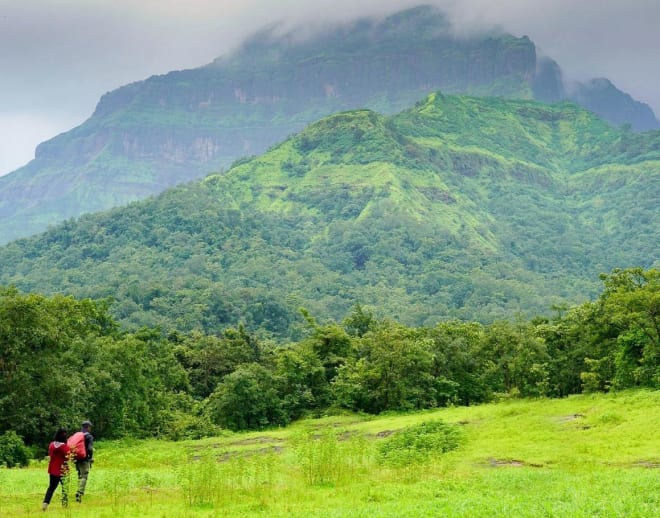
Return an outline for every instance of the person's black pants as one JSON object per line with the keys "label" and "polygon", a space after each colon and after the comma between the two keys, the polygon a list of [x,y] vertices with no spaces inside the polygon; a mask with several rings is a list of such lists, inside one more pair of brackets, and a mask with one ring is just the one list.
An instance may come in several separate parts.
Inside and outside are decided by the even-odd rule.
{"label": "person's black pants", "polygon": [[65,507],[68,502],[68,497],[65,484],[64,485],[63,477],[49,474],[50,480],[49,486],[44,497],[43,503],[49,504],[56,489],[58,485],[62,484],[62,503]]}

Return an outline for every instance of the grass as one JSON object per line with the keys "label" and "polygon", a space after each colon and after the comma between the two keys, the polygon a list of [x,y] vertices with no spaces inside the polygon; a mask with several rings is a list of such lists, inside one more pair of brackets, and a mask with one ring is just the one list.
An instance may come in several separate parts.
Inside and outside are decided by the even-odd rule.
{"label": "grass", "polygon": [[[84,501],[65,510],[59,507],[59,491],[55,496],[48,512],[51,516],[140,517],[268,516],[371,517],[375,516],[526,517],[652,517],[660,507],[660,391],[632,391],[606,395],[585,395],[556,400],[510,401],[474,407],[462,407],[376,417],[348,415],[301,421],[285,429],[237,434],[197,441],[169,442],[156,440],[99,442]],[[379,461],[378,450],[398,430],[440,420],[460,430],[461,441],[458,449],[400,465]],[[46,463],[42,461],[24,469],[0,470],[0,516],[32,516],[42,514],[39,506],[47,485]]]}

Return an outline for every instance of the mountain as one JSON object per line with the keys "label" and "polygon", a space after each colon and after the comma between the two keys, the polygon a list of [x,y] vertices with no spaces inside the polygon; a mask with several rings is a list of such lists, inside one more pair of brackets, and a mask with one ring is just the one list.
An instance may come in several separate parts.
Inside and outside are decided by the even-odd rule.
{"label": "mountain", "polygon": [[659,125],[655,115],[647,104],[634,100],[631,96],[620,91],[607,78],[597,78],[584,83],[577,83],[568,94],[569,98],[588,109],[603,116],[609,122],[618,126],[628,124],[634,129],[643,131],[647,130],[658,129]]}
{"label": "mountain", "polygon": [[224,169],[240,157],[258,154],[317,119],[338,111],[366,107],[385,114],[397,113],[431,91],[541,100],[554,103],[570,96],[618,126],[627,121],[633,129],[646,129],[660,126],[651,110],[609,84],[603,89],[598,82],[577,87],[566,93],[558,64],[546,58],[538,59],[535,46],[528,38],[495,33],[469,38],[455,38],[444,15],[431,7],[417,7],[379,21],[364,19],[303,38],[298,30],[281,36],[274,30],[264,30],[246,41],[237,51],[200,68],[174,72],[125,86],[103,96],[92,116],[81,125],[38,146],[33,162],[0,179],[0,243],[39,232],[62,220],[141,199],[170,187]]}
{"label": "mountain", "polygon": [[16,241],[0,248],[0,283],[43,293],[63,292],[80,297],[113,297],[115,315],[127,327],[155,326],[213,332],[242,321],[251,329],[263,329],[281,336],[297,336],[300,306],[321,318],[343,318],[356,302],[411,325],[428,325],[447,318],[477,319],[486,322],[505,317],[547,313],[552,305],[573,304],[598,294],[599,274],[616,267],[657,266],[660,223],[657,202],[660,197],[660,132],[634,133],[627,128],[617,129],[573,103],[548,105],[530,101],[433,94],[398,114],[388,117],[366,109],[337,113],[315,123],[260,156],[238,161],[229,171],[168,190],[157,197],[63,223],[38,236]]}

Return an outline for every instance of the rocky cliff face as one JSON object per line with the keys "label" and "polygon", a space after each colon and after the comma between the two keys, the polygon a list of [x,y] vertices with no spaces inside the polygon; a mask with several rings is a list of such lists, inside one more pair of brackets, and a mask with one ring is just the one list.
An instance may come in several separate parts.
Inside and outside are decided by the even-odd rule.
{"label": "rocky cliff face", "polygon": [[[103,96],[91,118],[82,125],[38,146],[34,162],[0,179],[0,243],[43,230],[49,224],[87,212],[101,210],[137,199],[224,168],[241,156],[257,154],[323,116],[339,111],[366,106],[387,115],[408,107],[431,91],[554,101],[566,98],[558,65],[551,60],[538,60],[534,43],[527,38],[495,33],[472,39],[454,39],[442,14],[428,6],[399,13],[381,22],[363,20],[302,40],[296,32],[279,37],[267,31],[254,35],[234,54],[217,59],[206,67],[169,73],[125,86]],[[597,84],[577,89],[574,99],[617,124],[628,122],[635,128],[654,127],[655,118],[645,105],[637,103],[610,84],[604,89]]]}

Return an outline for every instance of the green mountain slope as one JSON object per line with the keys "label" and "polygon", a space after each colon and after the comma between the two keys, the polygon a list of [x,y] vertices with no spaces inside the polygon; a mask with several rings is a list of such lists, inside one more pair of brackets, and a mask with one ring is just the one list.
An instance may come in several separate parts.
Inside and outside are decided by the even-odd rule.
{"label": "green mountain slope", "polygon": [[[305,39],[296,31],[281,36],[272,31],[259,32],[233,53],[203,67],[156,76],[118,89],[102,97],[92,117],[80,126],[39,145],[34,161],[13,173],[0,178],[0,244],[47,229],[48,225],[82,214],[102,210],[141,199],[170,187],[224,169],[239,157],[262,153],[270,146],[303,129],[309,123],[334,112],[365,107],[390,115],[407,107],[432,91],[555,101],[566,97],[559,67],[549,59],[537,60],[535,45],[527,38],[497,33],[471,38],[455,38],[444,15],[430,7],[419,7],[395,14],[383,21],[363,20],[330,29]],[[618,125],[627,121],[640,130],[659,126],[651,110],[610,85],[606,89],[586,86],[579,90],[579,101]]]}
{"label": "green mountain slope", "polygon": [[340,113],[323,119],[260,156],[238,162],[228,172],[170,190],[153,199],[62,224],[37,237],[16,241],[0,249],[0,283],[46,293],[62,291],[81,297],[115,297],[115,312],[124,324],[214,330],[243,320],[248,326],[295,337],[300,305],[322,317],[342,318],[356,302],[412,325],[432,324],[441,319],[457,317],[489,321],[511,315],[547,313],[553,304],[573,303],[596,294],[599,273],[618,267],[657,265],[660,236],[660,131],[634,135],[614,128],[574,104],[546,105],[528,101],[446,96],[432,94],[411,109],[389,117],[367,110]]}

